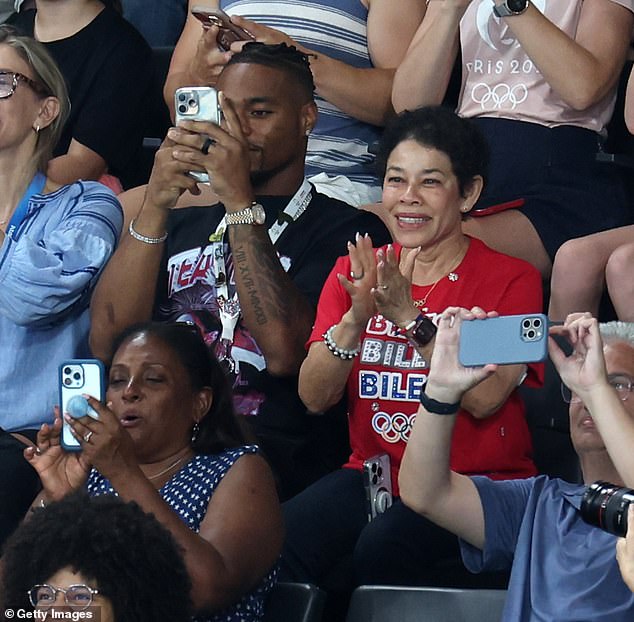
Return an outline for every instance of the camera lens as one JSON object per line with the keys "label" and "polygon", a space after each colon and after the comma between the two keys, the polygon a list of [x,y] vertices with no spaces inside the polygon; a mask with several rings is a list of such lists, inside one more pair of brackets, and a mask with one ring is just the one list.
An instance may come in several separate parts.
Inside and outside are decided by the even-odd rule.
{"label": "camera lens", "polygon": [[65,367],[63,371],[64,374],[66,375],[70,375],[72,371],[70,367]]}
{"label": "camera lens", "polygon": [[79,372],[75,372],[73,375],[73,378],[77,381],[79,381],[81,378],[81,374]]}
{"label": "camera lens", "polygon": [[630,503],[634,502],[634,490],[602,481],[597,481],[588,487],[585,492],[580,509],[582,517],[587,523],[598,527],[609,533],[619,536],[625,536],[627,531],[627,511]]}
{"label": "camera lens", "polygon": [[530,319],[524,319],[522,323],[522,327],[525,329],[526,329],[530,328],[531,324],[531,323]]}
{"label": "camera lens", "polygon": [[68,377],[64,379],[64,385],[69,386],[72,382],[71,378]]}
{"label": "camera lens", "polygon": [[178,109],[179,113],[184,114],[187,112],[187,106],[184,104],[182,104],[178,106]]}
{"label": "camera lens", "polygon": [[186,95],[184,93],[180,93],[178,97],[178,100],[182,102],[186,100]]}
{"label": "camera lens", "polygon": [[530,339],[534,339],[535,337],[535,331],[532,329],[531,329],[527,331],[527,338]]}
{"label": "camera lens", "polygon": [[193,98],[188,101],[188,105],[191,107],[195,107],[197,103],[195,99],[194,100]]}

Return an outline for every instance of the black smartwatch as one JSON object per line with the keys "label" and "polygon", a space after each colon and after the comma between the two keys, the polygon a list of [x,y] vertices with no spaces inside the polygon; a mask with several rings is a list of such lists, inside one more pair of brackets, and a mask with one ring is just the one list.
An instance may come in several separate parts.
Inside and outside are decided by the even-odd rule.
{"label": "black smartwatch", "polygon": [[419,314],[415,324],[407,336],[410,341],[416,346],[421,347],[426,347],[433,338],[437,332],[437,328],[431,319],[425,315]]}
{"label": "black smartwatch", "polygon": [[498,17],[506,17],[519,15],[526,11],[529,5],[529,0],[505,0],[502,4],[498,5],[494,4],[493,9],[494,14]]}
{"label": "black smartwatch", "polygon": [[427,396],[423,387],[420,397],[420,402],[427,411],[432,414],[443,415],[452,415],[457,413],[460,407],[460,402],[450,403],[440,402]]}

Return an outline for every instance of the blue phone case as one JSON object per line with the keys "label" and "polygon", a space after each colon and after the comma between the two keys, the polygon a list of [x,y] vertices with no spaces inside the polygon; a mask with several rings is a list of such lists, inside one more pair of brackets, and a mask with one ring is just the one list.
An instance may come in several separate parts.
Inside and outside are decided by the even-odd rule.
{"label": "blue phone case", "polygon": [[[68,413],[77,418],[87,415],[98,419],[97,412],[89,406],[82,394],[86,394],[103,401],[105,396],[105,368],[102,362],[96,359],[70,359],[62,362],[59,366],[59,402],[62,415]],[[81,451],[81,445],[72,434],[70,426],[64,421],[62,426],[61,445],[66,451]]]}
{"label": "blue phone case", "polygon": [[491,363],[502,364],[514,364],[544,361],[547,356],[548,318],[543,314],[522,314],[462,322],[459,352],[459,360],[463,366],[478,366]]}

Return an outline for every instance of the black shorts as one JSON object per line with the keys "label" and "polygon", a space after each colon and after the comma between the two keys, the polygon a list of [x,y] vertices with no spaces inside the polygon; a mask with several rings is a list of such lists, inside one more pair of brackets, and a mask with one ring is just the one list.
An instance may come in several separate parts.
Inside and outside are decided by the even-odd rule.
{"label": "black shorts", "polygon": [[551,128],[532,123],[494,118],[479,118],[474,120],[487,138],[492,152],[487,183],[474,211],[518,199],[523,199],[523,205],[517,208],[527,216],[537,231],[551,259],[562,244],[569,239],[632,223],[632,212],[628,203],[622,171],[615,165],[596,161],[596,155],[600,148],[600,136],[593,131],[573,126],[562,126]]}

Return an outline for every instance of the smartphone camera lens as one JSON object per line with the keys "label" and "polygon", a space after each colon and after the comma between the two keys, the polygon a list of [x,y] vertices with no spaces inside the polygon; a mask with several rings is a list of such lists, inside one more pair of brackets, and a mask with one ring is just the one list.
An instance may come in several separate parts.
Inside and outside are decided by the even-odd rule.
{"label": "smartphone camera lens", "polygon": [[188,101],[188,105],[193,108],[194,107],[196,107],[197,103],[195,99],[194,100],[193,98]]}
{"label": "smartphone camera lens", "polygon": [[184,102],[186,99],[186,95],[184,93],[180,93],[178,96],[178,100],[182,102]]}
{"label": "smartphone camera lens", "polygon": [[180,104],[178,107],[178,109],[179,113],[184,114],[187,112],[187,106],[184,104]]}
{"label": "smartphone camera lens", "polygon": [[531,320],[529,319],[524,319],[522,323],[522,327],[525,329],[527,329],[531,327]]}
{"label": "smartphone camera lens", "polygon": [[527,331],[527,338],[532,340],[533,339],[535,338],[536,334],[536,332],[532,329],[531,329]]}
{"label": "smartphone camera lens", "polygon": [[64,385],[69,386],[72,382],[71,378],[67,377],[65,377],[63,383],[64,381]]}
{"label": "smartphone camera lens", "polygon": [[65,369],[64,367],[63,373],[66,375],[70,375],[72,371],[70,367],[66,367]]}
{"label": "smartphone camera lens", "polygon": [[73,379],[77,381],[79,381],[81,378],[81,374],[79,372],[75,372],[73,375]]}

